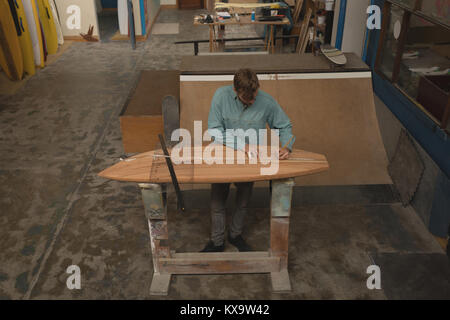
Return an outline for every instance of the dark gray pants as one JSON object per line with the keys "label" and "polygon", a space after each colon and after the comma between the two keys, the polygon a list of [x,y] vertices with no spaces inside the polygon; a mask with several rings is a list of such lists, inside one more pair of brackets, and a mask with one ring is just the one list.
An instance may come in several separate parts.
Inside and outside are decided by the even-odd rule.
{"label": "dark gray pants", "polygon": [[[221,184],[212,184],[211,189],[211,239],[216,246],[220,245],[224,243],[225,235],[226,209],[226,204],[229,193],[230,183],[225,183]],[[244,222],[253,187],[253,182],[247,183],[235,183],[236,189],[236,208],[233,214],[229,232],[233,238],[241,234],[244,226]]]}

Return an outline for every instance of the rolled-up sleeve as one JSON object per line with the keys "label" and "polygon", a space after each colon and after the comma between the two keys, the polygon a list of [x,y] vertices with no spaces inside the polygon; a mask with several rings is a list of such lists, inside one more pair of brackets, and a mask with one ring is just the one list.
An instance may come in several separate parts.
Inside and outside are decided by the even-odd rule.
{"label": "rolled-up sleeve", "polygon": [[292,132],[292,125],[290,119],[282,109],[278,103],[274,100],[273,108],[271,108],[271,112],[268,123],[271,129],[279,129],[280,148],[284,147],[287,143],[287,148],[292,151],[293,145],[296,139]]}

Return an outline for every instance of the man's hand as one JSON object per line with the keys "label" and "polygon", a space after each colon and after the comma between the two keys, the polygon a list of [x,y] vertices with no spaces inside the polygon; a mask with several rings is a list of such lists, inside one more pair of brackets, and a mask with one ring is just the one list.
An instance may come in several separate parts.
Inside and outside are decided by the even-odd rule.
{"label": "man's hand", "polygon": [[290,152],[288,148],[283,148],[279,149],[279,159],[282,160],[288,159],[289,155]]}
{"label": "man's hand", "polygon": [[257,158],[258,156],[257,146],[251,146],[247,144],[245,144],[245,152],[247,155],[249,159]]}

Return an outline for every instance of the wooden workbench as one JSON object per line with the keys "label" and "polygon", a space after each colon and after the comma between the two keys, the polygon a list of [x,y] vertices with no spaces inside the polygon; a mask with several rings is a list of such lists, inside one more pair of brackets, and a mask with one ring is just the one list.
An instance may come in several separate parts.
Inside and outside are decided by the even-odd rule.
{"label": "wooden workbench", "polygon": [[[234,16],[228,19],[224,19],[219,21],[215,21],[212,23],[200,23],[194,19],[194,26],[209,26],[209,51],[212,52],[216,51],[218,45],[224,37],[224,28],[219,27],[225,27],[228,25],[264,25],[268,26],[268,32],[266,32],[265,46],[266,50],[270,53],[275,53],[275,40],[276,28],[279,26],[286,25],[290,24],[290,20],[285,17],[280,21],[258,21],[258,15],[255,21],[251,21],[251,17],[248,15],[244,15],[239,17],[239,21],[238,22]],[[216,32],[215,28],[217,25],[217,34],[218,38],[216,38]]]}
{"label": "wooden workbench", "polygon": [[[288,271],[288,246],[290,213],[295,176],[310,175],[328,170],[329,164],[324,155],[294,149],[289,160],[276,160],[279,169],[269,175],[261,173],[262,167],[268,165],[259,157],[255,164],[249,161],[228,163],[228,158],[237,159],[240,152],[243,157],[243,152],[224,147],[216,146],[225,149],[216,156],[222,157],[221,164],[200,161],[200,163],[176,164],[174,168],[179,183],[210,183],[243,182],[271,180],[270,189],[271,193],[270,212],[270,247],[268,251],[204,253],[177,253],[170,248],[168,234],[166,184],[172,181],[163,155],[160,150],[143,153],[126,159],[102,171],[99,176],[113,180],[138,182],[141,192],[150,233],[150,242],[154,271],[150,291],[151,295],[167,295],[172,274],[219,274],[252,273],[271,273],[273,292],[289,292],[291,288]],[[205,154],[206,147],[201,146],[190,149],[189,154],[195,156],[191,159],[198,163],[198,154]],[[278,157],[278,150],[273,151]],[[170,149],[173,156],[174,149]]]}
{"label": "wooden workbench", "polygon": [[177,253],[170,248],[168,235],[167,212],[167,207],[164,184],[153,184],[143,183],[139,184],[141,191],[150,232],[151,246],[154,272],[150,288],[150,295],[168,295],[171,276],[175,274],[226,274],[249,273],[270,273],[273,292],[290,292],[291,288],[288,271],[288,242],[292,192],[294,184],[293,178],[281,180],[273,180],[271,186],[270,247],[268,251],[239,252],[201,253]]}

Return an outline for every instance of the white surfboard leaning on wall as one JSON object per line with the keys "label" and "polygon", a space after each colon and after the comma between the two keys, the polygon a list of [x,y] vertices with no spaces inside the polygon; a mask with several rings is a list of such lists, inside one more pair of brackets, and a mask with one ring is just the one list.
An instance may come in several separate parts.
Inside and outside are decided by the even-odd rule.
{"label": "white surfboard leaning on wall", "polygon": [[62,45],[63,43],[64,45],[64,37],[62,32],[61,25],[59,20],[59,16],[56,5],[54,1],[55,0],[51,0],[49,1],[52,12],[54,18],[57,35],[58,40],[58,44]]}
{"label": "white surfboard leaning on wall", "polygon": [[37,7],[34,0],[23,0],[23,5],[26,17],[28,22],[28,26],[33,48],[33,53],[36,66],[44,67],[44,61],[43,44],[39,18],[37,11]]}
{"label": "white surfboard leaning on wall", "polygon": [[120,34],[123,35],[128,35],[128,13],[127,0],[118,0],[118,17]]}

